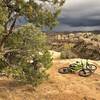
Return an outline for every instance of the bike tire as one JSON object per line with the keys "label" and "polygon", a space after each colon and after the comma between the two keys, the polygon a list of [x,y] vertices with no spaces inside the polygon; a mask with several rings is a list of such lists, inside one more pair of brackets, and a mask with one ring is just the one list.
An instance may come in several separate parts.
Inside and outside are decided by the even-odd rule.
{"label": "bike tire", "polygon": [[70,71],[68,67],[62,67],[64,68],[60,68],[59,67],[58,72],[62,74],[66,74],[70,73]]}
{"label": "bike tire", "polygon": [[91,70],[87,69],[83,69],[79,71],[79,76],[86,77],[91,76],[92,72]]}
{"label": "bike tire", "polygon": [[86,67],[89,69],[93,72],[95,72],[95,71],[97,68],[98,67],[92,64],[90,64]]}

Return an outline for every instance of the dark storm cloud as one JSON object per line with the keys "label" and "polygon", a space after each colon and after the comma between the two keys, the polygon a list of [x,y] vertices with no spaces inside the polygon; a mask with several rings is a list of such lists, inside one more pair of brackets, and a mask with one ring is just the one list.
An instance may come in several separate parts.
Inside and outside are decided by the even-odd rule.
{"label": "dark storm cloud", "polygon": [[56,28],[53,30],[57,30],[57,28],[60,32],[60,30],[62,31],[66,29],[67,30],[85,30],[89,29],[90,30],[95,29],[93,30],[97,29],[96,30],[100,29],[100,0],[65,0],[67,1],[65,5],[64,6],[63,10],[60,17],[59,16],[60,25]]}
{"label": "dark storm cloud", "polygon": [[62,18],[58,20],[62,23],[60,24],[65,24],[73,27],[77,26],[75,27],[84,26],[100,26],[100,19],[86,19],[80,18],[80,19],[66,18]]}

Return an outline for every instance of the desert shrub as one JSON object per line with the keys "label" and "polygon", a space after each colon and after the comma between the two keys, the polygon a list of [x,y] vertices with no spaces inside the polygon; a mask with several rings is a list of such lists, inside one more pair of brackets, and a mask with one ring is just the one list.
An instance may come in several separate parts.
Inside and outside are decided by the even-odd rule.
{"label": "desert shrub", "polygon": [[99,35],[95,35],[95,33],[93,37],[91,37],[91,41],[94,41],[99,42],[100,38]]}
{"label": "desert shrub", "polygon": [[76,58],[77,56],[74,52],[73,54],[72,47],[75,45],[71,44],[65,44],[61,52],[61,59],[65,59]]}
{"label": "desert shrub", "polygon": [[65,50],[67,51],[62,51],[61,54],[61,59],[68,59],[73,58],[77,58],[77,55],[70,50]]}
{"label": "desert shrub", "polygon": [[[43,33],[37,28],[30,24],[28,25],[26,25],[14,31],[14,33],[10,35],[9,40],[8,39],[5,45],[5,48],[7,48],[4,53],[2,59],[4,58],[4,60],[0,60],[0,67],[2,72],[7,73],[5,74],[9,77],[15,78],[13,79],[26,83],[33,84],[31,85],[35,86],[39,84],[45,79],[47,79],[48,75],[46,74],[46,70],[51,67],[52,62],[52,58],[48,50],[48,48],[46,44],[46,35]],[[4,63],[6,62],[7,64]]]}
{"label": "desert shrub", "polygon": [[78,57],[86,59],[99,60],[100,60],[100,51],[99,53],[100,49],[99,44],[97,46],[91,42],[87,43],[86,41],[82,41],[80,42],[81,41],[77,42],[73,48],[72,47],[73,52],[75,52],[78,56]]}
{"label": "desert shrub", "polygon": [[[11,66],[5,67],[3,70],[3,74],[4,72],[7,76],[12,78],[18,81],[20,81],[26,84],[32,84],[33,86],[37,86],[38,85],[42,82],[48,78],[48,73],[47,75],[46,70],[49,68],[45,66],[49,64],[49,63],[47,60],[48,64],[43,64],[42,60],[43,58],[43,56],[40,57],[40,55],[36,56],[34,56],[35,58],[36,59],[32,58],[34,59],[33,62],[34,63],[24,62],[26,60],[21,61],[21,65],[19,66]],[[50,57],[49,55],[48,58]]]}
{"label": "desert shrub", "polygon": [[5,59],[4,61],[1,57],[0,60],[0,71],[1,73],[3,69],[8,65],[5,61]]}

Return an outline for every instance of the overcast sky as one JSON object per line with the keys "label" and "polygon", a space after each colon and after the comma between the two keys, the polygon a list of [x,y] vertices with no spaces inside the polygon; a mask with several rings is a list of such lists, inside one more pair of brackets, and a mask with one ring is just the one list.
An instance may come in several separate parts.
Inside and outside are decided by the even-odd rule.
{"label": "overcast sky", "polygon": [[58,26],[53,30],[56,31],[87,31],[96,30],[100,30],[100,0],[66,0],[66,2],[64,6],[61,14],[59,18],[60,23],[59,26]]}

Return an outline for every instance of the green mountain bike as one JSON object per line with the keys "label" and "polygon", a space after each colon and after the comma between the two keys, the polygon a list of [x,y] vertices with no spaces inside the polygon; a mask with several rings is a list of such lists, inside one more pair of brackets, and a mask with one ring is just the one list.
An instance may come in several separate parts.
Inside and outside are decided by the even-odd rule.
{"label": "green mountain bike", "polygon": [[65,74],[78,72],[79,75],[85,77],[89,76],[94,73],[97,68],[94,64],[90,64],[87,59],[85,63],[81,62],[83,61],[80,62],[78,61],[74,63],[69,65],[69,67],[65,67],[58,69],[58,72],[62,74]]}

